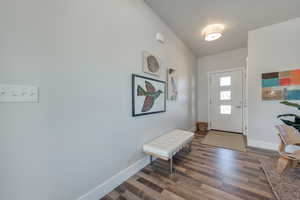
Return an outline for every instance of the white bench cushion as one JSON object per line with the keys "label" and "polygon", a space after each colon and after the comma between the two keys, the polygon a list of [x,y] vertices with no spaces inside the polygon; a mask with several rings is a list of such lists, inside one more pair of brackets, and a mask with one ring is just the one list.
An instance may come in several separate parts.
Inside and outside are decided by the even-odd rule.
{"label": "white bench cushion", "polygon": [[147,144],[143,145],[143,148],[144,152],[152,153],[166,158],[170,158],[183,148],[185,145],[192,141],[194,134],[194,133],[177,129],[175,130],[170,132],[153,140],[153,141]]}

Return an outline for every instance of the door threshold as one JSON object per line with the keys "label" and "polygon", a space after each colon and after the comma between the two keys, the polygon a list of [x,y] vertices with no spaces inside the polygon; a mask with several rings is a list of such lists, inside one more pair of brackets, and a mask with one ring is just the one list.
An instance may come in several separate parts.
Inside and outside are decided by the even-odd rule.
{"label": "door threshold", "polygon": [[243,133],[237,132],[227,131],[214,129],[210,129],[209,131],[215,131],[224,132],[236,134],[240,134],[243,135]]}

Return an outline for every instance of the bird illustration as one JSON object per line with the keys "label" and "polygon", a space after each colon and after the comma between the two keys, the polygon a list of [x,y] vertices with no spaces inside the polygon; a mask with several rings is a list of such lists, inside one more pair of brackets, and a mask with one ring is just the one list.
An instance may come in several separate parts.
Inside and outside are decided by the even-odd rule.
{"label": "bird illustration", "polygon": [[141,113],[142,112],[146,112],[152,109],[153,106],[155,101],[163,92],[160,90],[156,91],[155,87],[149,82],[147,81],[145,81],[146,90],[144,89],[139,85],[138,84],[137,91],[137,96],[144,96],[146,97],[143,105]]}

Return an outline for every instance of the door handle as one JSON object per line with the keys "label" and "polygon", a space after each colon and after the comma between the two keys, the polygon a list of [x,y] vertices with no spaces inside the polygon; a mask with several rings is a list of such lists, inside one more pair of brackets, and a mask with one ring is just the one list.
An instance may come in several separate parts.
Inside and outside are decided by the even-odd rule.
{"label": "door handle", "polygon": [[241,109],[243,107],[240,106],[236,106],[236,108]]}

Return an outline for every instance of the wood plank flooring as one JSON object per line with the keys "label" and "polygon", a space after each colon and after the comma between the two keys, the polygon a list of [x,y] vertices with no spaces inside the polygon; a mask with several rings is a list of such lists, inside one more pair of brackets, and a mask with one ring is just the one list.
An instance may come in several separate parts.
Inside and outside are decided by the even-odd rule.
{"label": "wood plank flooring", "polygon": [[259,156],[268,157],[278,156],[274,152],[255,149],[247,149],[246,153],[239,152],[221,148],[204,145],[200,143],[204,136],[196,135],[193,141],[192,150],[190,153],[182,152],[175,156],[174,160],[176,172],[169,176],[169,166],[168,162],[160,160],[156,160],[152,166],[149,165],[129,179],[107,195],[101,200],[195,200],[275,200],[274,196],[257,159]]}

